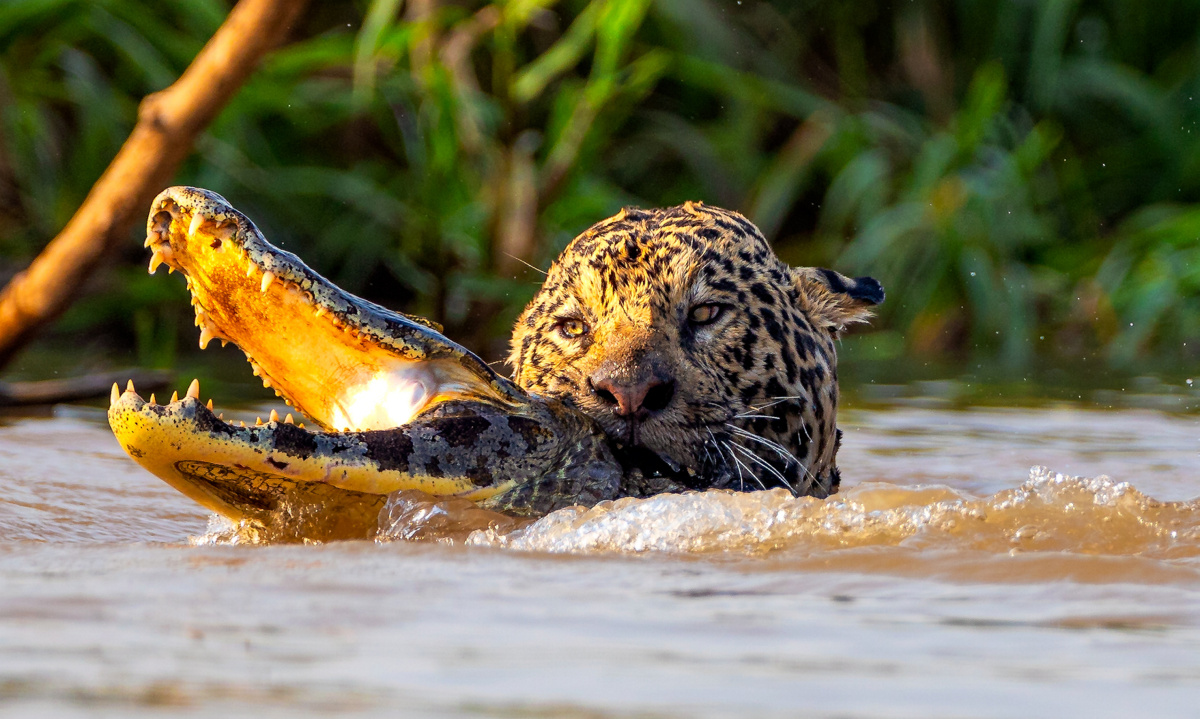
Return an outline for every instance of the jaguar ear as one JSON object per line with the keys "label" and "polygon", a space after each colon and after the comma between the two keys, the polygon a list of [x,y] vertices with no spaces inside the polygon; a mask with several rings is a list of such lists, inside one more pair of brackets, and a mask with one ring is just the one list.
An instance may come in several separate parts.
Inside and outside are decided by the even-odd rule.
{"label": "jaguar ear", "polygon": [[843,329],[849,324],[868,321],[872,313],[872,308],[884,301],[885,293],[881,284],[872,277],[850,278],[829,269],[801,267],[792,269],[793,279],[806,309],[811,317],[818,325],[836,332]]}

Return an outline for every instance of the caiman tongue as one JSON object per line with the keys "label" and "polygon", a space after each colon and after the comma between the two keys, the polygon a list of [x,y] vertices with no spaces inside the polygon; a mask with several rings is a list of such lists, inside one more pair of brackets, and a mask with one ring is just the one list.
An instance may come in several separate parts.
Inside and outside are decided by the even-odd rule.
{"label": "caiman tongue", "polygon": [[321,426],[337,431],[387,429],[403,425],[430,406],[449,399],[469,399],[507,406],[521,403],[519,391],[473,354],[448,339],[427,322],[396,313],[346,293],[303,264],[297,256],[270,245],[251,221],[213,192],[189,187],[172,187],[157,196],[148,222],[146,246],[152,249],[151,274],[162,264],[185,273],[195,309],[201,349],[214,339],[234,342],[249,358],[256,374],[288,402]]}

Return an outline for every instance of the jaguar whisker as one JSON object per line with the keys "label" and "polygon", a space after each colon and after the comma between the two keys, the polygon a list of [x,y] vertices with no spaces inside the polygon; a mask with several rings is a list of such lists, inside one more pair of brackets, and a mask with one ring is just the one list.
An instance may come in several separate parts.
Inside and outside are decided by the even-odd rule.
{"label": "jaguar whisker", "polygon": [[799,463],[799,460],[790,452],[780,444],[762,437],[737,426],[726,424],[736,435],[759,442],[776,452],[782,458],[786,458],[792,462]]}
{"label": "jaguar whisker", "polygon": [[[790,486],[783,474],[776,468],[768,463],[755,453],[742,445],[735,443],[731,443],[731,447],[740,451],[746,456],[773,474],[786,486]],[[759,487],[765,489],[765,485],[758,479]]]}

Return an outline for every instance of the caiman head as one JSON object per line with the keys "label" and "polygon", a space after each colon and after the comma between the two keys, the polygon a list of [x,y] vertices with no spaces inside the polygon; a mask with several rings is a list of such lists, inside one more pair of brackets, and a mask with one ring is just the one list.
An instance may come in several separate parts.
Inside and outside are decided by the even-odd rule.
{"label": "caiman head", "polygon": [[291,527],[298,535],[328,538],[370,536],[387,493],[414,488],[438,497],[460,497],[515,514],[538,514],[576,501],[601,500],[616,493],[621,477],[598,426],[559,403],[526,393],[464,348],[445,338],[434,324],[389,310],[346,293],[304,265],[296,256],[270,245],[251,221],[213,192],[174,186],[156,197],[148,220],[146,245],[152,252],[150,272],[163,265],[186,276],[203,348],[214,340],[234,343],[246,354],[257,377],[317,427],[310,430],[288,415],[257,426],[234,426],[201,402],[196,381],[184,397],[164,404],[143,400],[131,385],[122,393],[115,385],[108,420],[122,447],[141,465],[205,507],[230,518]]}

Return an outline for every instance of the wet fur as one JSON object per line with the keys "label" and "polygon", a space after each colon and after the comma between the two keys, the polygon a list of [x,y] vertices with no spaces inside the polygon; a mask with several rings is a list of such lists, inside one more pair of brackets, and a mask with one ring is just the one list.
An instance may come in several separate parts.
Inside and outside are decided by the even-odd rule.
{"label": "wet fur", "polygon": [[[551,267],[541,289],[515,323],[510,358],[517,384],[532,392],[567,400],[599,422],[617,441],[640,444],[709,478],[711,485],[745,489],[785,486],[795,493],[828,496],[840,483],[835,460],[841,433],[836,427],[838,392],[834,339],[848,324],[866,321],[885,295],[879,283],[868,277],[853,279],[826,269],[789,267],[776,256],[759,230],[741,214],[697,203],[655,210],[628,209],[592,227],[573,240]],[[598,396],[589,380],[599,371],[630,377],[653,370],[673,378],[674,394],[666,408],[635,424],[619,417]],[[712,325],[696,326],[687,319],[693,306],[712,303],[724,306]],[[569,338],[560,330],[565,319],[583,322],[588,332]]]}

